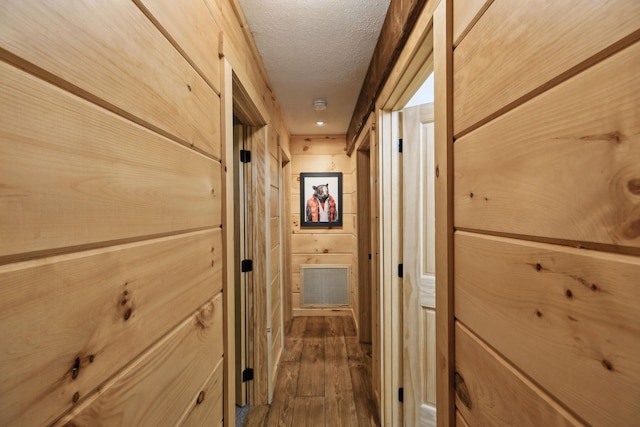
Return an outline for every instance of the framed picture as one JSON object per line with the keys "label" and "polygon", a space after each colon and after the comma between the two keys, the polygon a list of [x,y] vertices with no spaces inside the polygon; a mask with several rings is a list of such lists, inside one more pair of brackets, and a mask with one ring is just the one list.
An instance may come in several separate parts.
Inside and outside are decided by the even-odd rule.
{"label": "framed picture", "polygon": [[301,216],[300,223],[301,227],[329,227],[342,226],[342,173],[300,173],[300,208]]}

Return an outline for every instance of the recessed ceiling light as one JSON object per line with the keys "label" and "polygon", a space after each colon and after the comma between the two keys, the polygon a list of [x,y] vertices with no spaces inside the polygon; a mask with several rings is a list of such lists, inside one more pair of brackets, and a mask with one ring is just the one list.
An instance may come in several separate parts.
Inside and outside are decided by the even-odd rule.
{"label": "recessed ceiling light", "polygon": [[325,124],[325,122],[323,121],[317,121],[316,124],[318,126],[324,126]]}
{"label": "recessed ceiling light", "polygon": [[321,111],[326,109],[327,105],[327,104],[326,100],[322,99],[317,99],[313,101],[313,106],[316,111]]}

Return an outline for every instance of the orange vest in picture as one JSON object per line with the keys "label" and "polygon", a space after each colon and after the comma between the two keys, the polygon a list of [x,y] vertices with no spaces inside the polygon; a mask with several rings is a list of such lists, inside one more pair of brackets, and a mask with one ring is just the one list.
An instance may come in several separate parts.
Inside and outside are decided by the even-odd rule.
{"label": "orange vest in picture", "polygon": [[[319,215],[320,203],[314,195],[307,201],[307,205],[306,212],[307,220],[311,222],[319,222]],[[335,201],[333,197],[329,195],[328,199],[329,205],[329,209],[328,216],[330,222],[336,222],[336,216]]]}

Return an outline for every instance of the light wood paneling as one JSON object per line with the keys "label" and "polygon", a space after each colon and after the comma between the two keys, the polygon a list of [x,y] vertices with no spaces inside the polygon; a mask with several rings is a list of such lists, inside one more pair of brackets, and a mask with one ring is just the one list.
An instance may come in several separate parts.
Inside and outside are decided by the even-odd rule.
{"label": "light wood paneling", "polygon": [[564,2],[554,2],[543,6],[534,2],[528,2],[516,7],[508,0],[495,0],[455,50],[454,55],[455,67],[453,71],[454,87],[454,136],[467,131],[576,73],[640,37],[638,26],[640,19],[640,2],[624,0],[590,2],[582,6],[577,14],[574,3]]}
{"label": "light wood paneling", "polygon": [[494,0],[455,0],[453,3],[453,33],[454,47],[457,46],[464,37],[491,4]]}
{"label": "light wood paneling", "polygon": [[84,3],[66,7],[62,14],[58,4],[29,0],[2,1],[0,15],[13,17],[4,23],[0,38],[0,46],[5,50],[0,56],[92,101],[135,121],[220,158],[220,98],[214,91],[146,17],[133,2],[126,0]]}
{"label": "light wood paneling", "polygon": [[307,136],[291,136],[291,155],[297,155],[301,154],[308,155],[330,155],[341,151],[346,154],[346,140],[344,135],[311,135]]}
{"label": "light wood paneling", "polygon": [[[222,290],[222,252],[221,231],[200,232],[145,242],[7,265],[0,268],[0,322],[3,326],[0,337],[3,347],[0,357],[0,396],[0,425],[47,425],[72,405],[72,397],[76,392],[83,398],[171,328],[199,307],[202,303]],[[79,370],[75,379],[71,373],[77,359]]]}
{"label": "light wood paneling", "polygon": [[582,242],[593,242],[637,249],[640,245],[640,123],[637,116],[640,105],[640,81],[633,72],[619,73],[621,69],[640,69],[640,43],[637,43],[502,117],[455,142],[456,167],[455,184],[455,223],[458,228],[484,230]]}
{"label": "light wood paneling", "polygon": [[2,204],[0,211],[0,257],[23,258],[29,253],[88,245],[98,245],[104,242],[221,225],[221,179],[220,164],[56,88],[5,63],[0,63],[5,84],[0,87],[0,127],[3,132],[0,138],[0,153],[3,163],[0,173]]}
{"label": "light wood paneling", "polygon": [[[322,234],[350,234],[355,235],[356,229],[356,224],[357,214],[343,214],[343,223],[342,227],[328,227],[322,229]],[[294,234],[315,234],[318,229],[308,228],[300,228],[300,214],[297,213],[291,216],[292,232]]]}
{"label": "light wood paneling", "polygon": [[342,172],[350,170],[349,166],[350,160],[345,154],[319,155],[306,156],[306,155],[295,156],[292,162],[292,173],[298,175],[302,172]]}
{"label": "light wood paneling", "polygon": [[223,419],[223,359],[221,359],[197,395],[192,400],[191,405],[181,425],[183,427],[198,427],[219,425]]}
{"label": "light wood paneling", "polygon": [[169,0],[134,0],[137,5],[153,20],[160,29],[217,93],[221,93],[221,62],[217,53],[219,48],[220,30],[204,2],[200,0],[189,0],[176,2]]}
{"label": "light wood paneling", "polygon": [[185,408],[190,407],[193,397],[199,395],[200,387],[222,358],[222,346],[218,346],[220,352],[214,356],[210,350],[223,340],[223,318],[222,295],[217,298],[203,306],[144,354],[78,406],[70,415],[63,418],[56,425],[90,426],[99,425],[110,425],[116,420],[119,425],[146,426],[175,425],[183,414]]}
{"label": "light wood paneling", "polygon": [[589,424],[600,425],[606,424],[627,425],[640,418],[640,357],[640,321],[637,308],[640,304],[640,288],[636,285],[640,273],[640,258],[464,233],[456,233],[456,316],[539,384],[584,418]]}
{"label": "light wood paneling", "polygon": [[345,255],[341,254],[294,254],[292,257],[292,273],[300,273],[300,264],[312,264],[316,265],[329,264],[344,264],[345,260]]}
{"label": "light wood paneling", "polygon": [[460,324],[456,324],[456,405],[462,416],[473,426],[573,426],[582,425],[548,396],[486,345]]}
{"label": "light wood paneling", "polygon": [[351,236],[346,234],[333,234],[329,235],[315,234],[294,234],[291,236],[292,242],[292,246],[295,253],[300,254],[329,254],[338,253],[349,254],[342,259],[350,262],[352,250],[351,243]]}

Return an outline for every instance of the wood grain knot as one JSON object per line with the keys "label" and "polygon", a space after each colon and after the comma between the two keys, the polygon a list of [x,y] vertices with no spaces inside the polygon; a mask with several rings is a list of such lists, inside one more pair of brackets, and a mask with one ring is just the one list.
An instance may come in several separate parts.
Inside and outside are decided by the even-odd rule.
{"label": "wood grain knot", "polygon": [[72,379],[74,380],[78,377],[80,368],[80,358],[78,357],[76,357],[71,372]]}
{"label": "wood grain knot", "polygon": [[612,363],[606,359],[603,359],[601,362],[602,364],[607,370],[612,371],[614,370]]}
{"label": "wood grain knot", "polygon": [[79,392],[75,392],[72,398],[73,403],[77,403],[79,400],[79,396],[80,398]]}
{"label": "wood grain knot", "polygon": [[128,308],[124,315],[124,320],[127,321],[129,320],[132,314],[132,309],[130,308]]}
{"label": "wood grain knot", "polygon": [[633,221],[623,224],[624,229],[623,230],[623,236],[627,239],[635,239],[639,237],[640,237],[640,219],[635,219],[637,220]]}
{"label": "wood grain knot", "polygon": [[455,372],[455,390],[456,394],[460,400],[468,409],[472,409],[472,405],[468,390],[463,378],[458,372]]}
{"label": "wood grain knot", "polygon": [[628,191],[635,195],[640,195],[640,179],[631,179],[627,184]]}
{"label": "wood grain knot", "polygon": [[205,392],[201,390],[197,398],[196,404],[199,405],[203,402],[205,397]]}

